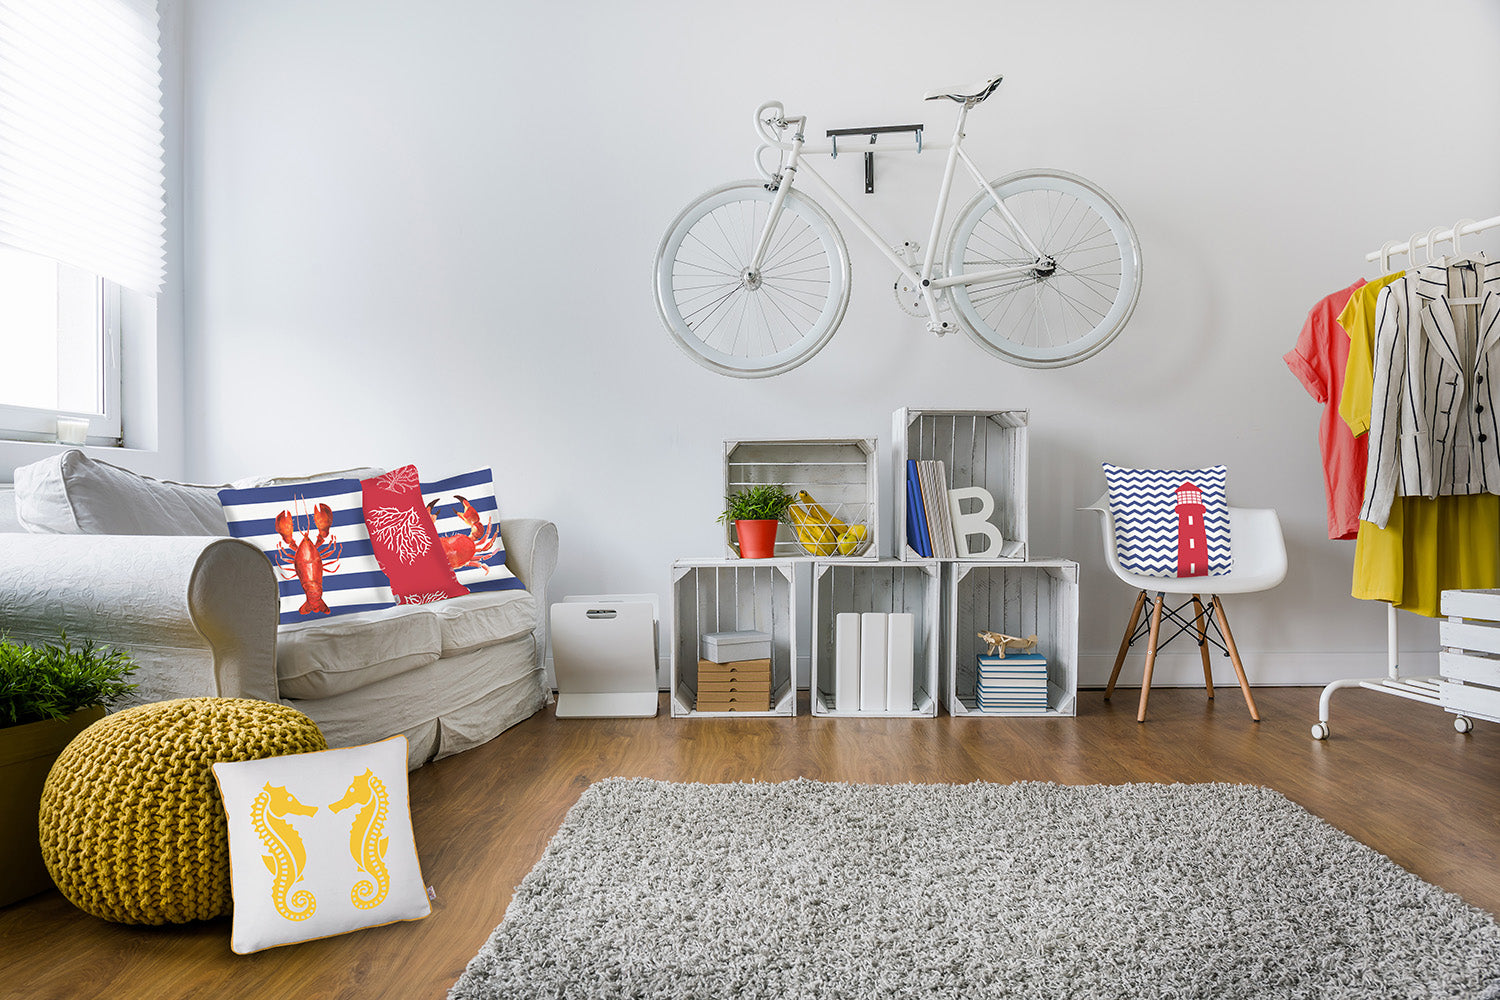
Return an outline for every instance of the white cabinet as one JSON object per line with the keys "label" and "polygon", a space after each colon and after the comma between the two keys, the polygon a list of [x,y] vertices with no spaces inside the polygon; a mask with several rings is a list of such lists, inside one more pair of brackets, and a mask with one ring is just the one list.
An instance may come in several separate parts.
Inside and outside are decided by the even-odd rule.
{"label": "white cabinet", "polygon": [[[941,565],[932,561],[879,560],[874,562],[828,561],[818,560],[813,563],[812,600],[812,713],[816,716],[934,717],[937,713],[939,685],[938,670],[941,633],[940,609]],[[835,698],[836,650],[835,624],[838,613],[909,613],[913,615],[913,686],[910,705],[869,713],[841,703]]]}
{"label": "white cabinet", "polygon": [[1018,637],[1037,636],[1037,652],[1047,659],[1048,679],[1047,709],[1037,715],[1076,716],[1078,659],[1078,618],[1079,564],[1058,558],[1017,563],[996,561],[978,562],[956,561],[945,564],[944,614],[946,646],[944,658],[945,704],[950,716],[979,715],[976,696],[976,656],[988,651],[988,645],[977,637],[980,631],[997,632]]}
{"label": "white cabinet", "polygon": [[1442,593],[1441,610],[1449,618],[1440,623],[1439,698],[1444,710],[1464,718],[1471,717],[1500,722],[1500,644],[1500,590],[1449,590]]}
{"label": "white cabinet", "polygon": [[[677,560],[672,567],[673,640],[670,659],[671,713],[674,717],[726,717],[791,716],[796,714],[796,562],[784,559]],[[696,707],[701,637],[705,634],[745,630],[761,631],[771,635],[771,700],[767,712],[697,712]]]}
{"label": "white cabinet", "polygon": [[[872,438],[804,438],[800,439],[725,441],[724,496],[754,485],[777,484],[794,494],[804,490],[833,517],[846,523],[865,525],[867,535],[854,552],[844,557],[829,552],[822,558],[876,558],[881,551],[879,506],[877,440]],[[775,557],[811,558],[820,554],[807,552],[797,541],[793,524],[779,526],[774,552]],[[726,524],[726,543],[730,555],[739,556],[733,524]]]}
{"label": "white cabinet", "polygon": [[905,560],[919,559],[906,541],[906,489],[908,460],[940,460],[944,463],[948,488],[981,487],[995,499],[995,511],[987,518],[1000,529],[1004,540],[998,558],[1024,560],[1028,552],[1028,443],[1029,413],[1025,410],[942,410],[901,408],[893,414],[894,463],[893,469],[895,557]]}

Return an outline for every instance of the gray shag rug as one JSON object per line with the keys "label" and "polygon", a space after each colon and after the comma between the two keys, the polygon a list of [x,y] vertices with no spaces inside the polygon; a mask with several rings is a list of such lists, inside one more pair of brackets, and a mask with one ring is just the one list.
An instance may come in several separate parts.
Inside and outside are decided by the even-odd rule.
{"label": "gray shag rug", "polygon": [[1500,929],[1490,915],[1413,875],[1267,788],[1227,784],[1064,786],[1046,783],[868,786],[809,781],[711,785],[612,778],[588,787],[513,898],[504,919],[448,995],[463,1000],[510,998],[971,998],[1204,998],[1500,998]]}

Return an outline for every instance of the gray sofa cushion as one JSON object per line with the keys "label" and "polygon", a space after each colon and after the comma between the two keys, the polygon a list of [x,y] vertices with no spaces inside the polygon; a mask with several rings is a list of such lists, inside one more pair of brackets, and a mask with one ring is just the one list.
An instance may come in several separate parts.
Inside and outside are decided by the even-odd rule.
{"label": "gray sofa cushion", "polygon": [[166,535],[229,535],[216,490],[222,487],[161,481],[94,459],[75,448],[14,470],[18,520],[31,533],[55,534]]}
{"label": "gray sofa cushion", "polygon": [[438,659],[501,643],[530,632],[540,623],[539,603],[528,591],[517,590],[479,593],[426,605],[406,605],[280,627],[277,637],[277,675],[282,696],[297,699],[321,699],[357,690],[374,682],[424,667]]}

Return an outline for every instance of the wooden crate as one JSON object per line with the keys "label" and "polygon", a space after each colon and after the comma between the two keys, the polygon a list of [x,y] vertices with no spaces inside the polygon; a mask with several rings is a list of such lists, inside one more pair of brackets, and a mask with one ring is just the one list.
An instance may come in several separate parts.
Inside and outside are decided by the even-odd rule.
{"label": "wooden crate", "polygon": [[1451,590],[1442,592],[1441,609],[1448,618],[1439,624],[1440,642],[1438,692],[1441,704],[1446,711],[1459,716],[1500,721],[1500,590]]}
{"label": "wooden crate", "polygon": [[[730,715],[793,716],[796,710],[796,561],[786,559],[711,559],[674,561],[672,568],[673,641],[671,648],[671,713],[675,718]],[[706,633],[753,629],[771,634],[769,705],[759,711],[724,710],[699,711],[696,707],[700,688],[700,637]]]}
{"label": "wooden crate", "polygon": [[[880,551],[879,484],[876,438],[808,438],[800,439],[725,442],[724,495],[755,485],[782,484],[792,494],[804,489],[834,517],[849,524],[863,524],[867,529],[866,539],[855,553],[849,556],[828,555],[819,558],[850,559],[876,559]],[[773,554],[777,557],[814,558],[797,541],[793,524],[780,525]],[[726,524],[725,542],[731,555],[739,555],[733,524]]]}
{"label": "wooden crate", "polygon": [[1025,561],[1028,551],[1028,444],[1029,410],[938,410],[901,408],[893,414],[894,469],[893,476],[895,556],[906,561],[920,558],[906,542],[906,464],[909,459],[944,461],[949,488],[980,487],[989,491],[995,499],[996,511],[988,518],[1001,532],[1004,541],[997,559]]}
{"label": "wooden crate", "polygon": [[[937,714],[939,685],[940,609],[940,565],[934,561],[911,561],[883,560],[862,563],[817,560],[813,563],[812,600],[812,713],[816,716],[853,717],[932,717]],[[835,615],[847,612],[911,613],[914,617],[914,672],[913,709],[903,711],[865,712],[837,707],[834,697],[835,643]]]}
{"label": "wooden crate", "polygon": [[[978,631],[994,631],[1017,636],[1038,635],[1036,651],[1048,659],[1048,710],[1033,714],[1051,716],[1075,716],[1077,701],[1079,566],[1074,561],[1050,559],[1019,563],[996,561],[951,563],[946,566],[947,578],[944,589],[945,653],[945,704],[950,716],[987,715],[978,711],[976,699],[976,656],[989,646],[977,637]],[[985,717],[1015,717],[997,714]]]}

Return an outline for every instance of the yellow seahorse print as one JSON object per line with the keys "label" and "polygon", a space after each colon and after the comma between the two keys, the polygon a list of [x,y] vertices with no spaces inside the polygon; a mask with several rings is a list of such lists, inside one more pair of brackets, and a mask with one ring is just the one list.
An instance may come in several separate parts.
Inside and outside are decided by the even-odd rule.
{"label": "yellow seahorse print", "polygon": [[350,831],[350,852],[356,863],[370,878],[357,881],[351,891],[351,902],[359,909],[369,909],[380,906],[390,890],[390,875],[383,861],[390,839],[382,834],[389,811],[388,796],[384,785],[369,768],[364,773],[354,778],[344,796],[327,808],[336,813],[352,805],[360,805]]}
{"label": "yellow seahorse print", "polygon": [[290,815],[309,817],[316,813],[318,807],[303,805],[283,787],[267,783],[251,805],[252,826],[270,853],[261,857],[273,876],[272,901],[277,911],[285,918],[292,921],[308,920],[316,911],[316,896],[305,888],[291,893],[291,887],[301,880],[307,859],[301,836],[284,817]]}

